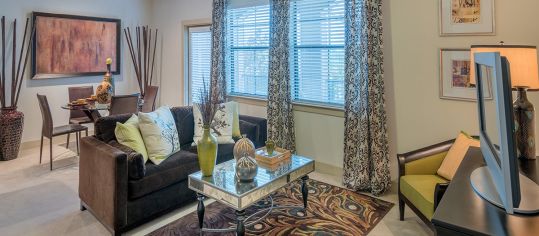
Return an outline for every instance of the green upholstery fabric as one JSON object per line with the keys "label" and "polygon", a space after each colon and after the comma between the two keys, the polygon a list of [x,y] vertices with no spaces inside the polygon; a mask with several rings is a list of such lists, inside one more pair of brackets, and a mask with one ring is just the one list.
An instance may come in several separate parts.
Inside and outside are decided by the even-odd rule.
{"label": "green upholstery fabric", "polygon": [[434,155],[416,160],[405,164],[405,175],[435,175],[448,152],[446,151]]}
{"label": "green upholstery fabric", "polygon": [[401,177],[400,182],[400,190],[403,195],[427,218],[430,220],[434,213],[434,195],[435,185],[438,183],[445,183],[449,181],[437,175],[407,175]]}

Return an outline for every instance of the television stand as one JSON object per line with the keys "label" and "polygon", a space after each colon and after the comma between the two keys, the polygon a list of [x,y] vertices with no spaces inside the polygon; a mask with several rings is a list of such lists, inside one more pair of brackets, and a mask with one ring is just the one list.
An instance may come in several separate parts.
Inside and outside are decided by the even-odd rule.
{"label": "television stand", "polygon": [[[490,173],[490,172],[485,165],[474,170],[471,174],[470,178],[471,184],[474,190],[479,196],[500,208],[504,209],[502,200],[496,190],[496,186]],[[539,213],[539,185],[538,185],[527,177],[519,173],[521,200],[518,208],[513,209],[514,213],[527,214],[534,214]]]}
{"label": "television stand", "polygon": [[[435,228],[437,236],[472,235],[513,235],[517,236],[526,235],[539,235],[539,213],[531,215],[515,214],[508,214],[502,209],[488,202],[475,193],[471,185],[470,177],[472,172],[479,167],[486,166],[480,148],[470,147],[465,157],[456,172],[433,215],[432,222]],[[518,160],[520,173],[521,173],[536,183],[539,183],[539,159],[535,160]]]}

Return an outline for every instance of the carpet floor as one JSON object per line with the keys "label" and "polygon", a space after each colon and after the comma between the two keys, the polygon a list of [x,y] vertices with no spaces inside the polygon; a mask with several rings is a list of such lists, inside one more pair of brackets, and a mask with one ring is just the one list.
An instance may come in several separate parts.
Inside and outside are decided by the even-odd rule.
{"label": "carpet floor", "polygon": [[[309,194],[307,211],[300,209],[280,209],[272,211],[268,216],[256,223],[246,227],[246,235],[351,235],[358,236],[368,234],[373,227],[378,224],[393,206],[392,203],[311,179],[308,183]],[[215,202],[206,206],[205,213],[204,228],[226,228],[235,225],[235,211],[219,202]],[[184,235],[199,235],[197,212],[193,212],[149,234],[153,236]],[[299,180],[278,190],[273,196],[275,206],[299,206],[303,204]],[[264,200],[246,209],[247,216],[267,206],[269,201]],[[204,233],[203,235],[224,235],[220,234]],[[234,235],[234,233],[229,233],[228,235]]]}

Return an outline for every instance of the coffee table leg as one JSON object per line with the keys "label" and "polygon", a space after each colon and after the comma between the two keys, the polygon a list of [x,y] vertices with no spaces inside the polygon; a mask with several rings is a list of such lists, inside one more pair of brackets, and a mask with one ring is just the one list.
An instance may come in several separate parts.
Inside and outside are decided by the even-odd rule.
{"label": "coffee table leg", "polygon": [[199,223],[199,227],[202,231],[203,226],[203,222],[204,218],[205,208],[203,200],[204,200],[204,196],[201,194],[197,193],[198,204],[197,211],[198,219]]}
{"label": "coffee table leg", "polygon": [[236,211],[237,223],[237,228],[236,230],[237,236],[244,236],[245,234],[244,217],[245,219],[245,211]]}
{"label": "coffee table leg", "polygon": [[301,190],[303,199],[304,209],[308,208],[307,207],[308,195],[308,189],[306,181],[310,178],[306,175],[301,178],[302,180]]}

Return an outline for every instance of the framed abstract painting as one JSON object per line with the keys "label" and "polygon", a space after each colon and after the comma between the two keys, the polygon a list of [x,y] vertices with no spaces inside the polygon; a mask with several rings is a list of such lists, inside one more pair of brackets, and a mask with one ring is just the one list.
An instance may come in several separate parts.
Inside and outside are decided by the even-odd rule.
{"label": "framed abstract painting", "polygon": [[495,30],[494,5],[494,0],[440,0],[440,35],[443,36],[468,35],[495,35]]}
{"label": "framed abstract painting", "polygon": [[[440,76],[439,80],[440,86],[440,99],[446,99],[468,101],[477,101],[476,85],[470,82],[470,49],[440,49]],[[492,99],[492,90],[490,84],[485,87],[484,96],[488,99]]]}
{"label": "framed abstract painting", "polygon": [[120,50],[121,20],[117,19],[57,14],[38,12],[33,12],[33,21],[35,25],[35,31],[33,40],[32,61],[32,79],[39,79],[102,75],[106,72],[106,58],[112,58],[114,62],[111,69],[114,74],[120,74]]}

